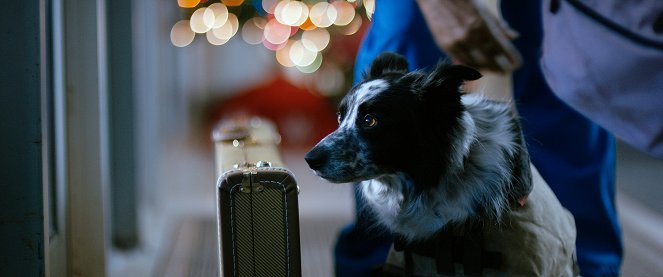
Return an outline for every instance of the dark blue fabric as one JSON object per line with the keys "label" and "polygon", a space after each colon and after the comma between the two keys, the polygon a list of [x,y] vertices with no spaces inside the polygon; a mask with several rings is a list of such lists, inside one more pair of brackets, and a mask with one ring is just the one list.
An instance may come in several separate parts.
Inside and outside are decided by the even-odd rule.
{"label": "dark blue fabric", "polygon": [[[542,34],[540,1],[523,0],[517,1],[506,1],[501,2],[503,15],[510,25],[521,34],[514,42],[524,58],[523,67],[514,73],[514,94],[532,161],[556,194],[562,204],[574,214],[578,231],[577,251],[582,276],[611,276],[619,274],[622,256],[621,231],[617,219],[614,201],[615,187],[615,154],[614,137],[570,108],[554,96],[544,81],[539,63]],[[373,59],[382,51],[393,51],[407,56],[411,70],[431,67],[444,56],[434,42],[415,1],[381,0],[376,2],[376,11],[357,58],[355,70],[355,82],[359,81]],[[362,212],[364,204],[357,195],[357,221],[342,230],[335,249],[336,276],[369,276],[370,269],[384,261],[391,241],[390,236],[377,230],[370,215]]]}

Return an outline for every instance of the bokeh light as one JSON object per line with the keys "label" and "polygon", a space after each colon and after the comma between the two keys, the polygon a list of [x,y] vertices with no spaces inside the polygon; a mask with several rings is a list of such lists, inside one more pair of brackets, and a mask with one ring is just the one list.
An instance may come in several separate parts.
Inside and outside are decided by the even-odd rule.
{"label": "bokeh light", "polygon": [[318,29],[304,31],[301,38],[303,46],[309,49],[309,50],[319,52],[325,49],[328,45],[330,41],[330,36],[329,32],[325,29],[320,28]]}
{"label": "bokeh light", "polygon": [[300,40],[303,46],[308,50],[314,52],[318,52],[318,48],[316,44],[315,46],[315,43],[307,39],[303,39],[303,38]]}
{"label": "bokeh light", "polygon": [[217,28],[225,24],[228,18],[228,10],[226,6],[220,3],[215,3],[210,5],[207,9],[213,12],[214,16],[214,22],[212,26],[212,28]]}
{"label": "bokeh light", "polygon": [[304,23],[308,17],[309,11],[308,7],[303,3],[299,1],[290,1],[280,10],[281,14],[279,17],[283,21],[279,21],[285,25],[294,26],[298,26]]}
{"label": "bokeh light", "polygon": [[318,27],[326,28],[332,25],[336,21],[337,15],[337,11],[335,7],[326,2],[318,2],[310,8],[309,16],[312,22]]}
{"label": "bokeh light", "polygon": [[229,40],[234,35],[232,23],[231,25],[230,21],[226,21],[226,23],[219,27],[215,28],[214,28],[209,32],[207,33],[212,33],[213,35],[219,39],[224,40]]}
{"label": "bokeh light", "polygon": [[282,24],[275,19],[271,19],[266,23],[264,30],[264,37],[269,43],[279,45],[277,44],[282,44],[287,41],[291,34],[291,27],[286,25]]}
{"label": "bokeh light", "polygon": [[289,40],[285,43],[283,48],[277,50],[275,54],[277,62],[283,66],[286,67],[294,67],[295,65],[290,57],[290,49],[292,45],[295,41],[293,40]]}
{"label": "bokeh light", "polygon": [[362,17],[360,16],[355,16],[351,23],[347,25],[340,28],[339,31],[341,34],[348,35],[352,35],[358,32],[358,31],[361,27],[363,23]]}
{"label": "bokeh light", "polygon": [[261,4],[264,11],[271,14],[275,14],[274,13],[276,6],[279,2],[278,0],[262,0],[262,2]]}
{"label": "bokeh light", "polygon": [[296,66],[301,67],[305,67],[309,65],[314,62],[318,53],[317,51],[313,51],[305,47],[301,41],[295,41],[291,46],[289,52],[289,56],[292,61]]}
{"label": "bokeh light", "polygon": [[234,36],[237,32],[239,29],[239,22],[238,17],[234,14],[229,12],[227,22],[226,24],[230,24],[232,28],[232,36]]}
{"label": "bokeh light", "polygon": [[313,61],[309,64],[304,66],[300,66],[298,65],[296,66],[299,71],[303,73],[312,73],[318,70],[320,67],[322,63],[323,59],[321,53],[315,53],[315,56]]}
{"label": "bokeh light", "polygon": [[[219,35],[218,37],[214,31],[208,31],[206,34],[207,41],[211,44],[216,45],[222,45],[229,41],[229,37],[228,39],[220,38]],[[214,30],[216,29],[211,29]]]}
{"label": "bokeh light", "polygon": [[262,43],[265,48],[272,51],[277,51],[285,47],[285,43],[279,44],[273,44],[267,40],[263,40]]}
{"label": "bokeh light", "polygon": [[336,8],[337,12],[337,17],[335,21],[333,23],[334,25],[343,26],[348,25],[352,21],[355,16],[355,9],[353,5],[347,2],[343,1],[336,1],[331,4]]}
{"label": "bokeh light", "polygon": [[224,5],[229,6],[239,6],[243,4],[244,0],[223,0],[221,1]]}
{"label": "bokeh light", "polygon": [[200,0],[177,0],[179,6],[183,8],[192,8],[197,6],[200,2]]}
{"label": "bokeh light", "polygon": [[212,9],[206,8],[204,9],[203,18],[203,22],[206,26],[210,28],[210,29],[214,27],[216,18],[215,13]]}
{"label": "bokeh light", "polygon": [[[213,25],[214,17],[213,19],[214,14],[213,12],[209,13],[207,8],[203,7],[198,9],[191,15],[190,22],[190,27],[194,32],[199,33],[204,33],[210,30]],[[211,25],[210,22],[210,14],[211,16]]]}
{"label": "bokeh light", "polygon": [[[375,8],[375,0],[254,0],[250,1],[240,0],[177,0],[179,7],[190,9],[183,14],[190,14],[189,20],[178,21],[171,29],[171,43],[180,48],[191,44],[197,33],[205,34],[208,42],[214,45],[221,45],[226,43],[241,30],[240,35],[245,42],[252,45],[262,44],[265,48],[274,51],[277,62],[284,67],[290,68],[292,72],[309,73],[329,67],[328,72],[339,73],[331,66],[323,65],[323,53],[328,51],[332,34],[354,35],[361,30],[364,16],[360,12],[360,8],[370,20]],[[317,83],[318,90],[334,90],[338,81]],[[241,27],[238,16],[242,18],[243,25]],[[311,75],[311,79],[318,75]]]}
{"label": "bokeh light", "polygon": [[245,22],[242,28],[241,34],[244,41],[250,44],[254,45],[261,44],[264,38],[263,35],[263,31],[267,21],[261,17],[253,17]]}
{"label": "bokeh light", "polygon": [[305,22],[298,27],[302,29],[303,30],[312,30],[317,28],[318,27],[314,25],[310,19],[310,18],[311,17],[307,18]]}
{"label": "bokeh light", "polygon": [[237,32],[239,27],[239,23],[237,17],[233,14],[229,12],[228,18],[224,24],[218,27],[212,29],[208,33],[208,41],[210,40],[209,37],[210,33],[218,39],[217,43],[220,41],[224,41],[222,44],[226,42],[232,38]]}
{"label": "bokeh light", "polygon": [[277,21],[283,24],[285,24],[285,20],[283,18],[283,9],[289,4],[290,0],[281,0],[283,1],[279,1],[275,7],[274,10],[273,14]]}
{"label": "bokeh light", "polygon": [[174,24],[171,30],[170,36],[171,42],[174,46],[179,47],[184,47],[190,44],[194,40],[195,34],[191,29],[189,25],[189,20],[181,20]]}
{"label": "bokeh light", "polygon": [[366,12],[368,19],[371,19],[373,14],[375,11],[375,0],[363,0],[364,8]]}

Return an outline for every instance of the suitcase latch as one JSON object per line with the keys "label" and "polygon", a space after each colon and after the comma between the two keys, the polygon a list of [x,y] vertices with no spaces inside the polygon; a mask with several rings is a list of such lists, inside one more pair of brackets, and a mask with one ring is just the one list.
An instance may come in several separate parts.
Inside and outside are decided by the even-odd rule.
{"label": "suitcase latch", "polygon": [[240,188],[240,192],[245,193],[259,193],[264,190],[264,186],[259,183],[257,176],[257,168],[271,167],[271,162],[265,161],[259,161],[254,164],[247,163],[234,165],[235,168],[244,168],[242,183],[242,187]]}
{"label": "suitcase latch", "polygon": [[257,177],[257,171],[253,167],[248,169],[243,172],[242,187],[240,188],[240,192],[245,193],[258,193],[263,191],[264,187],[258,182]]}

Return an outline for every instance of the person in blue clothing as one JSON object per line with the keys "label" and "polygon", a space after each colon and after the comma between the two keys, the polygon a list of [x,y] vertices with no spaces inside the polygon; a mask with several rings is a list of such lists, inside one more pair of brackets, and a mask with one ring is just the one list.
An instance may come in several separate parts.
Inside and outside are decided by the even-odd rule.
{"label": "person in blue clothing", "polygon": [[[582,276],[619,276],[623,250],[620,227],[617,218],[614,198],[615,192],[615,141],[610,134],[569,107],[555,97],[546,83],[539,65],[542,38],[541,1],[524,1],[507,0],[501,1],[501,12],[509,27],[479,8],[477,0],[421,0],[415,1],[377,0],[371,25],[362,43],[355,65],[355,82],[359,82],[375,56],[385,51],[397,52],[407,57],[412,70],[429,68],[448,55],[454,60],[482,69],[506,72],[518,68],[513,73],[514,102],[522,119],[523,129],[532,161],[562,203],[575,217],[577,228],[577,254]],[[356,195],[356,221],[342,229],[335,246],[335,271],[337,276],[370,276],[372,269],[384,262],[392,239],[391,235],[375,227],[375,220],[367,213],[362,212],[364,205],[360,196]]]}

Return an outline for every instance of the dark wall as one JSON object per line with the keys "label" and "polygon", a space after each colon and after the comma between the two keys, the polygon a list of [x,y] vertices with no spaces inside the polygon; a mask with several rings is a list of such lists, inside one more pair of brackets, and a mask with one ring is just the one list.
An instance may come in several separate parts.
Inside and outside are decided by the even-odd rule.
{"label": "dark wall", "polygon": [[40,41],[40,22],[39,1],[4,1],[0,14],[0,70],[0,276],[44,276],[44,254],[43,231],[44,226],[43,205],[41,142]]}

